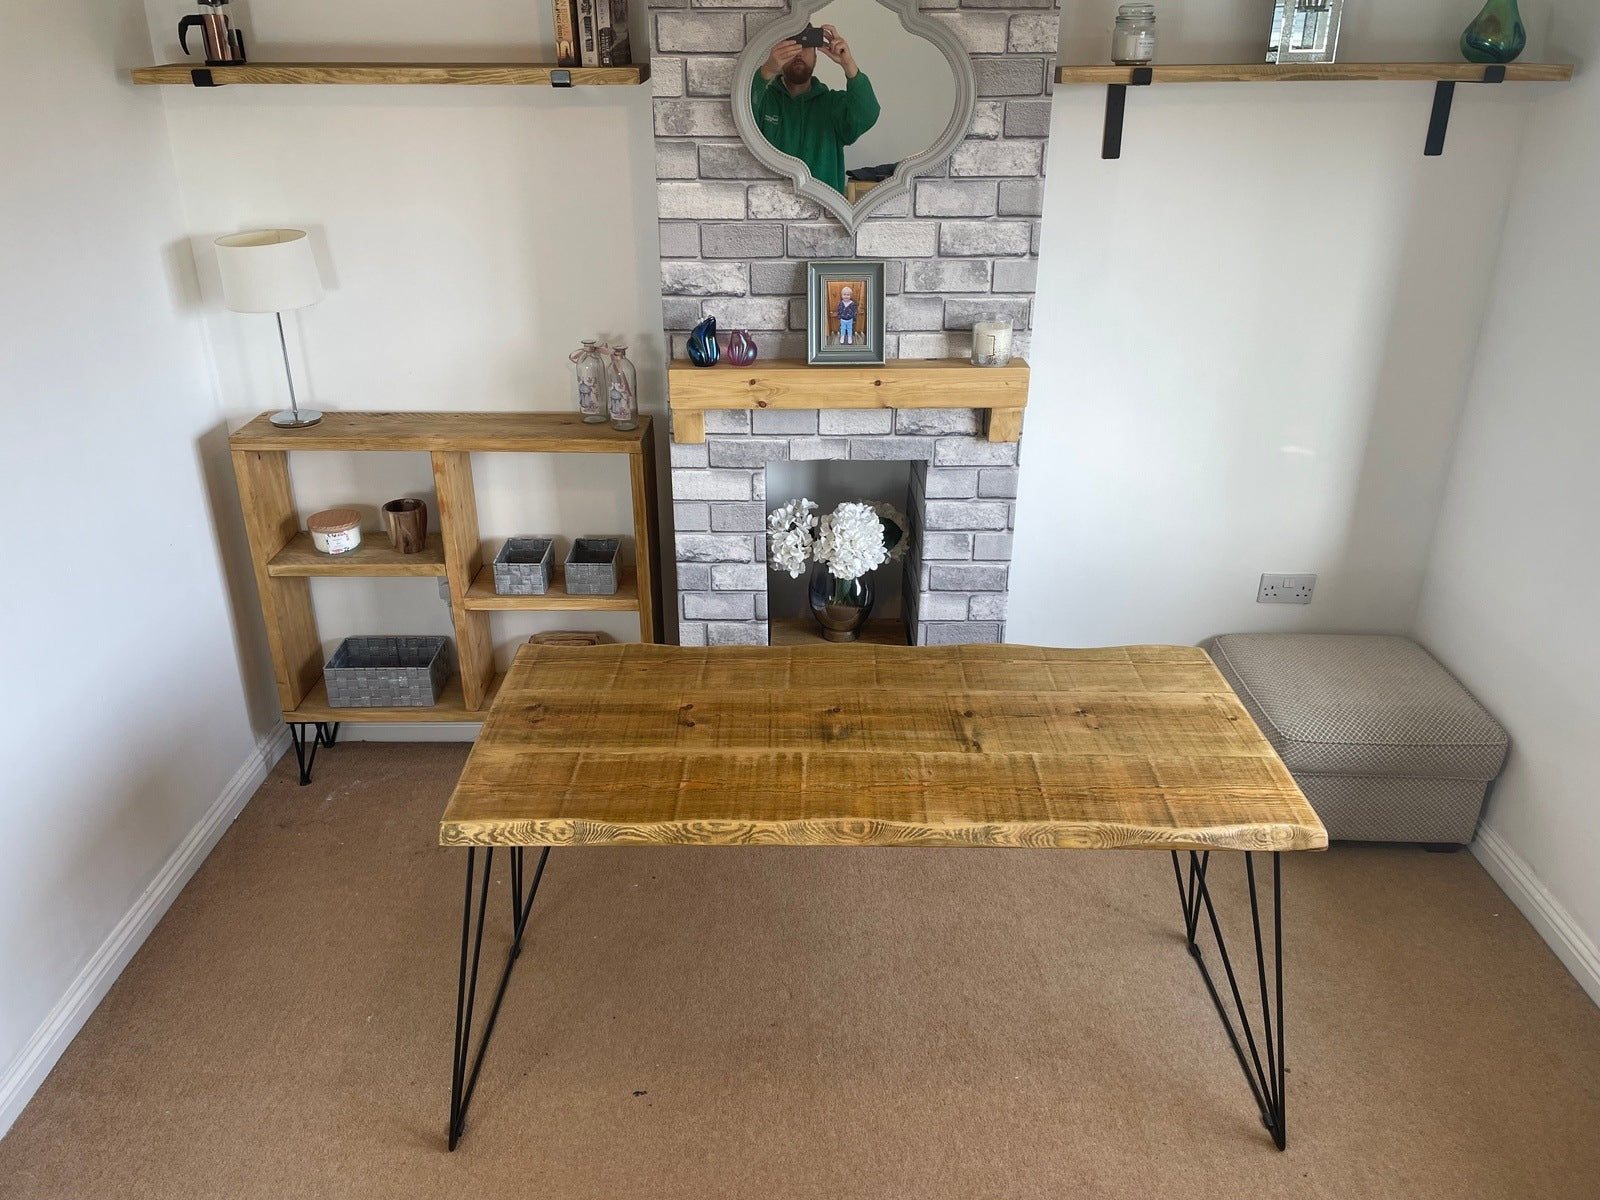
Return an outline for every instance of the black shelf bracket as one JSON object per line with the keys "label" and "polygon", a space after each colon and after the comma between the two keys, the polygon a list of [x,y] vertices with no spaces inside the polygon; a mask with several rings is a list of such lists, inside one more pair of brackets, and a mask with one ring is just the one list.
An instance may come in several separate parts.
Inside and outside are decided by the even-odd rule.
{"label": "black shelf bracket", "polygon": [[190,71],[192,85],[198,88],[208,88],[222,86],[215,81],[211,70],[204,68],[195,68]]}
{"label": "black shelf bracket", "polygon": [[1108,84],[1102,147],[1102,159],[1120,159],[1127,86],[1149,86],[1153,80],[1153,70],[1147,66],[1132,69],[1129,84]]}
{"label": "black shelf bracket", "polygon": [[[1436,85],[1429,125],[1426,138],[1424,154],[1429,157],[1442,156],[1451,113],[1456,83],[1452,81],[1439,81]],[[1506,70],[1504,64],[1486,65],[1480,82],[1487,84],[1498,84],[1505,82]]]}
{"label": "black shelf bracket", "polygon": [[557,69],[550,72],[550,86],[554,88],[571,88],[573,84],[570,69]]}

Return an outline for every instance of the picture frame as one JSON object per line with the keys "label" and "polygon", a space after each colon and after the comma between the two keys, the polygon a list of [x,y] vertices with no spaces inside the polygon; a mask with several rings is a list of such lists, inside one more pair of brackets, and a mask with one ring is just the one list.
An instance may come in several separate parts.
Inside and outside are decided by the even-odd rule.
{"label": "picture frame", "polygon": [[885,362],[885,262],[881,260],[829,260],[807,262],[807,365],[879,365]]}

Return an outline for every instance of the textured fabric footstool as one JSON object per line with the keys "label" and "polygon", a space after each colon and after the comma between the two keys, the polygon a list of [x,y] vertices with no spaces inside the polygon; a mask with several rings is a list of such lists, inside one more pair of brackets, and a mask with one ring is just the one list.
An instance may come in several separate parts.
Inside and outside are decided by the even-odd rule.
{"label": "textured fabric footstool", "polygon": [[1203,644],[1263,733],[1275,747],[1333,839],[1415,842],[1454,846],[1471,841],[1489,783],[1499,774],[1510,742],[1504,728],[1425,649],[1405,637],[1368,635],[1228,634]]}

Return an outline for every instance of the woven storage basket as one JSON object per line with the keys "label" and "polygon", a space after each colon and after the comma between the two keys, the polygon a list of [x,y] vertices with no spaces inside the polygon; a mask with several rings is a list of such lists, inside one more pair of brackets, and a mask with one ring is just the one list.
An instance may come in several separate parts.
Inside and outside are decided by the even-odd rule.
{"label": "woven storage basket", "polygon": [[441,636],[401,636],[362,636],[346,638],[323,669],[331,708],[426,707],[434,705],[450,673],[446,653],[447,639]]}
{"label": "woven storage basket", "polygon": [[580,537],[575,539],[565,561],[564,569],[566,592],[573,595],[615,595],[619,585],[619,565],[620,537]]}
{"label": "woven storage basket", "polygon": [[547,592],[553,567],[554,537],[526,536],[508,538],[493,561],[495,593],[506,595],[543,595]]}

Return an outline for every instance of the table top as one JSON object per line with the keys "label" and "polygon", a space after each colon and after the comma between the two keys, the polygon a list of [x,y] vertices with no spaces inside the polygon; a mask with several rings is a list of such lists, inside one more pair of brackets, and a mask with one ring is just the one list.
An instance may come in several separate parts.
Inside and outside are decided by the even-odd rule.
{"label": "table top", "polygon": [[936,647],[845,646],[696,648],[629,644],[591,647],[524,646],[508,672],[441,821],[443,845],[694,844],[876,845],[1283,850],[1325,849],[1327,834],[1290,775],[1204,652],[1192,647],[1142,646],[1079,650],[1003,645]]}

